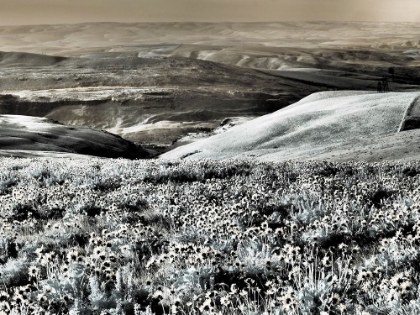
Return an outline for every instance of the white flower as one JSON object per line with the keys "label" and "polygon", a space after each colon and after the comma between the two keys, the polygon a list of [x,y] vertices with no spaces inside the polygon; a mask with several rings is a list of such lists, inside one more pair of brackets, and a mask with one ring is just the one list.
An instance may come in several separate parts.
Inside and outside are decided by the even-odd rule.
{"label": "white flower", "polygon": [[344,312],[346,309],[347,308],[345,304],[341,303],[340,303],[337,308],[339,308],[337,309],[341,311],[339,312]]}
{"label": "white flower", "polygon": [[212,308],[211,305],[212,301],[209,297],[208,299],[206,299],[202,305],[201,305],[199,309],[200,309],[200,310],[202,314],[205,310],[209,310],[209,312]]}
{"label": "white flower", "polygon": [[79,253],[76,249],[74,249],[70,251],[67,255],[67,257],[69,261],[73,261],[77,260]]}
{"label": "white flower", "polygon": [[222,297],[220,300],[221,304],[225,306],[229,305],[230,304],[230,300],[229,296],[224,296],[226,297]]}
{"label": "white flower", "polygon": [[39,268],[35,266],[31,265],[33,266],[31,266],[28,268],[28,272],[30,277],[37,277],[39,274]]}
{"label": "white flower", "polygon": [[44,245],[42,245],[42,246],[36,249],[35,252],[35,253],[40,254],[41,254],[44,248]]}
{"label": "white flower", "polygon": [[156,290],[158,291],[155,291],[152,297],[155,299],[162,298],[163,298],[163,292],[160,290]]}
{"label": "white flower", "polygon": [[149,269],[151,265],[153,265],[155,261],[155,258],[152,256],[149,260],[146,265],[146,269]]}
{"label": "white flower", "polygon": [[[0,310],[7,311],[9,312],[11,307],[10,306],[9,302],[5,301],[1,301],[0,304]],[[2,314],[1,311],[0,314]],[[7,314],[6,312],[5,314]]]}
{"label": "white flower", "polygon": [[241,290],[239,294],[240,295],[244,297],[248,295],[248,294],[245,290]]}
{"label": "white flower", "polygon": [[325,256],[322,260],[322,264],[327,267],[331,265],[331,264],[330,260],[328,256]]}

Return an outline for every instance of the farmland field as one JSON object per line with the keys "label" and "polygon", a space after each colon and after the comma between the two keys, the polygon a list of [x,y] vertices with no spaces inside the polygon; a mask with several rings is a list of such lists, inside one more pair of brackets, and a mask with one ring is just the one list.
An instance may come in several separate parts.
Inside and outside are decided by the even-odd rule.
{"label": "farmland field", "polygon": [[24,159],[0,158],[0,314],[284,314],[420,314],[420,193],[420,163],[310,162],[263,162],[243,160],[209,161],[182,161],[103,159]]}

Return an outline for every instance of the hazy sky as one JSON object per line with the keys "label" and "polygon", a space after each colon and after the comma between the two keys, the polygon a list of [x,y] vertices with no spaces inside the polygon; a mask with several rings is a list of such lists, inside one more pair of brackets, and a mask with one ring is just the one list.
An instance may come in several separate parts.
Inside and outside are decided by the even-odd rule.
{"label": "hazy sky", "polygon": [[278,21],[297,20],[360,21],[395,21],[420,22],[420,0],[0,0],[0,24],[4,25],[13,24],[49,24],[105,21],[128,22],[179,21]]}

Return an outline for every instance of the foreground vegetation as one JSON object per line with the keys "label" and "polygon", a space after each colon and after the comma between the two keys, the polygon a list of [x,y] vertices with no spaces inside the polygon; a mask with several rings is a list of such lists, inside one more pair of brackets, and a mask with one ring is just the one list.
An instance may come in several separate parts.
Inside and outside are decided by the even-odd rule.
{"label": "foreground vegetation", "polygon": [[309,162],[266,163],[243,161],[212,162],[208,161],[191,162],[135,161],[119,160],[17,159],[0,159],[0,314],[294,314],[420,314],[420,196],[419,191],[420,163],[404,164],[380,163],[376,164]]}

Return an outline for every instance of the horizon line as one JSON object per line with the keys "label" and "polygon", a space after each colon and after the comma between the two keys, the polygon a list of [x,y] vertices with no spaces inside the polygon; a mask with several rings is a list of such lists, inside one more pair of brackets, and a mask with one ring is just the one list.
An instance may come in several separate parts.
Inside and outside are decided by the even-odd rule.
{"label": "horizon line", "polygon": [[131,21],[127,22],[115,21],[92,21],[80,22],[58,23],[46,23],[24,24],[1,24],[0,27],[17,26],[38,26],[61,25],[71,25],[94,24],[170,24],[174,23],[185,24],[189,23],[204,24],[236,23],[249,24],[260,24],[283,23],[370,23],[375,24],[373,23],[382,24],[380,23],[393,24],[397,23],[404,24],[418,24],[418,22],[400,21],[384,21],[362,20],[358,21],[352,20],[344,20],[340,21],[332,20],[293,20],[271,21],[196,21],[193,20],[189,21]]}

